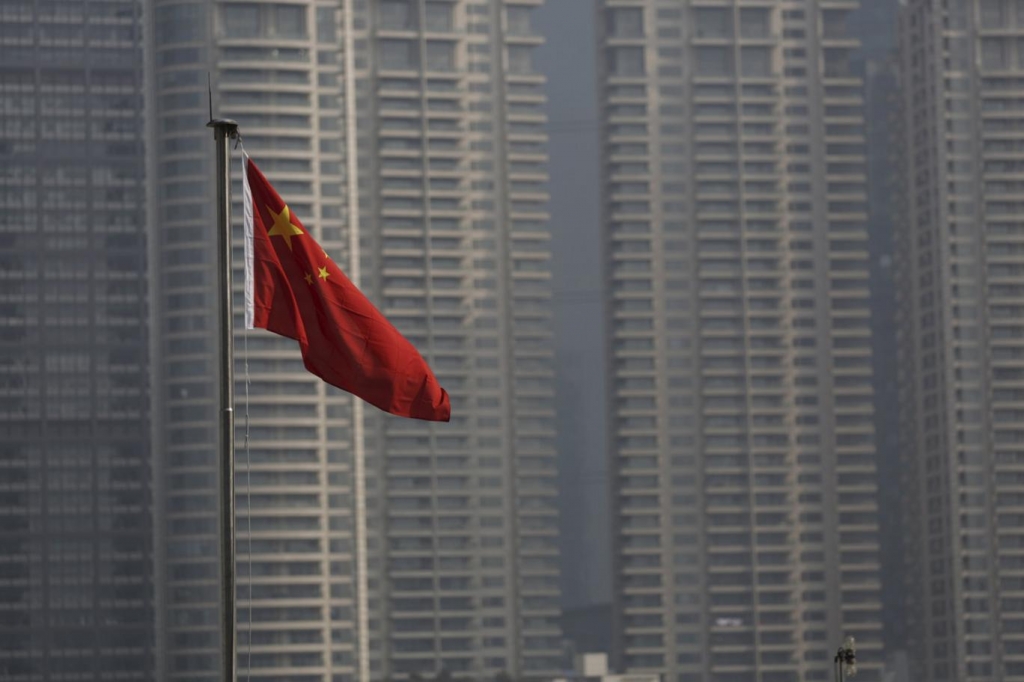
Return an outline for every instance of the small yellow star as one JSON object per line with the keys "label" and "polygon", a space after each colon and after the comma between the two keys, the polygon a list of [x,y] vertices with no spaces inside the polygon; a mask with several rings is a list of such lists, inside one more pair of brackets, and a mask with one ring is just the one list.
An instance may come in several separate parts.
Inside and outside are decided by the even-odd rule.
{"label": "small yellow star", "polygon": [[319,267],[319,273],[318,277],[326,281],[329,276],[330,276],[328,271],[326,267]]}
{"label": "small yellow star", "polygon": [[284,238],[289,249],[292,249],[291,240],[293,236],[299,236],[304,234],[303,231],[293,224],[290,219],[290,210],[286,204],[280,213],[276,213],[269,207],[266,208],[274,219],[274,224],[268,232],[268,236],[280,236]]}
{"label": "small yellow star", "polygon": [[312,285],[313,283],[313,279],[311,274],[310,273],[306,273],[304,277],[304,278],[307,283],[307,284]]}

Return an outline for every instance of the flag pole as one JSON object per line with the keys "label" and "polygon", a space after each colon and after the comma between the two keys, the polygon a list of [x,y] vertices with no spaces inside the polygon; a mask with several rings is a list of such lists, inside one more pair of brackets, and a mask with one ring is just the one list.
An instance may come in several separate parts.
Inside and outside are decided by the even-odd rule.
{"label": "flag pole", "polygon": [[234,392],[232,344],[233,340],[231,269],[230,173],[229,169],[230,143],[237,135],[237,122],[225,119],[213,120],[211,110],[211,119],[207,126],[213,128],[216,147],[216,185],[218,236],[218,293],[220,386],[219,469],[219,514],[221,597],[220,611],[221,629],[221,665],[223,682],[237,682],[236,662],[235,551],[234,454]]}
{"label": "flag pole", "polygon": [[[364,407],[360,399],[352,399],[353,488],[354,508],[356,650],[357,661],[356,682],[370,682],[367,533],[365,476]],[[343,21],[344,85],[346,153],[347,172],[349,271],[350,278],[357,286],[361,286],[360,219],[358,168],[355,47],[354,42],[353,0],[342,0]]]}

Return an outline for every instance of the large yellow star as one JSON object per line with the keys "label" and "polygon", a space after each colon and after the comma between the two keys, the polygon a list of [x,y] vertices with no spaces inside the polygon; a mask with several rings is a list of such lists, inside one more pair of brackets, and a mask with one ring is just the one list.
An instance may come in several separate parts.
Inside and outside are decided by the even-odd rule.
{"label": "large yellow star", "polygon": [[268,207],[267,208],[274,220],[274,224],[268,232],[268,236],[280,236],[285,239],[287,247],[291,250],[292,248],[291,240],[293,236],[299,236],[305,233],[291,222],[290,217],[290,210],[286,204],[280,213],[276,213]]}
{"label": "large yellow star", "polygon": [[320,267],[318,277],[326,281],[330,275],[326,267]]}

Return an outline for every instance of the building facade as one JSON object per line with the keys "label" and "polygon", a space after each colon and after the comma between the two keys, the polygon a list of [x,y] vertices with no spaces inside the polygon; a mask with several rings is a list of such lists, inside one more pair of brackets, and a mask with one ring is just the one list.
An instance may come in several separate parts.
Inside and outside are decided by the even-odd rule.
{"label": "building facade", "polygon": [[447,671],[457,676],[488,679],[505,672],[517,680],[552,676],[560,666],[559,595],[550,256],[543,77],[533,67],[531,55],[542,39],[530,22],[540,0],[383,0],[365,5],[366,13],[355,17],[369,53],[360,55],[358,132],[363,286],[385,313],[423,353],[452,397],[452,424],[428,425],[369,414],[366,425],[371,668],[373,679]]}
{"label": "building facade", "polygon": [[610,429],[617,667],[628,672],[659,672],[678,682],[799,682],[832,679],[834,654],[846,635],[856,636],[861,680],[879,680],[882,666],[877,485],[873,425],[863,82],[850,67],[856,42],[845,30],[854,2],[763,3],[603,0],[599,12],[610,391]]}
{"label": "building facade", "polygon": [[127,0],[106,2],[13,2],[0,5],[0,378],[0,644],[0,679],[27,680],[153,680],[153,581],[150,478],[148,350],[141,25],[141,2]]}
{"label": "building facade", "polygon": [[1024,223],[1020,219],[1024,147],[1021,142],[1024,9],[1014,2],[935,3],[913,0],[902,7],[900,38],[904,146],[901,221],[897,232],[900,336],[901,448],[905,458],[904,487],[908,592],[908,651],[925,654],[911,657],[912,678],[965,681],[1024,679],[1024,573],[1021,506],[1024,456],[1020,418],[1024,409],[1021,330]]}
{"label": "building facade", "polygon": [[[305,372],[294,343],[259,331],[244,336],[236,315],[236,380],[239,416],[244,413],[241,350],[248,349],[249,389],[248,456],[238,429],[240,670],[248,667],[248,596],[252,589],[251,676],[263,680],[376,680],[411,674],[542,676],[559,668],[557,525],[550,287],[542,78],[530,69],[530,52],[539,42],[528,21],[536,1],[413,0],[202,3],[154,0],[150,60],[154,93],[155,267],[159,329],[157,434],[162,478],[160,626],[165,629],[161,666],[168,679],[213,680],[217,675],[216,377],[212,144],[207,128],[206,71],[211,72],[218,115],[238,120],[246,148],[313,235],[420,350],[452,397],[452,424],[431,425],[399,420],[358,405]],[[358,589],[360,500],[365,496],[367,589]],[[366,477],[355,477],[360,451],[365,458]],[[236,307],[240,303],[241,273],[236,267]]]}
{"label": "building facade", "polygon": [[[155,428],[160,502],[157,530],[161,643],[160,670],[164,680],[219,680],[219,613],[217,497],[217,394],[216,239],[212,133],[205,126],[208,119],[207,74],[211,74],[217,116],[238,120],[248,150],[323,249],[343,263],[348,251],[345,213],[346,143],[342,97],[342,7],[340,2],[173,2],[151,2],[149,65],[152,95],[152,275],[157,336],[154,346]],[[237,151],[232,166],[236,242],[234,263],[236,392],[239,669],[255,680],[356,680],[354,593],[351,399],[305,371],[295,342],[259,331],[246,335],[241,320],[241,164]]]}

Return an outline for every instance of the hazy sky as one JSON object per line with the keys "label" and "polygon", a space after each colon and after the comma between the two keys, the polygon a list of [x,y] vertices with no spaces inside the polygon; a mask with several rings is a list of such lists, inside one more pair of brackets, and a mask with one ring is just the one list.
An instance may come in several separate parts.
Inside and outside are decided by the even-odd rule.
{"label": "hazy sky", "polygon": [[563,581],[563,604],[568,607],[610,601],[610,562],[605,444],[606,425],[602,311],[598,127],[595,62],[594,22],[596,3],[592,0],[555,0],[537,11],[537,26],[546,36],[546,45],[538,51],[536,67],[548,76],[551,188],[559,422],[559,445],[561,476],[563,573],[573,578]]}

